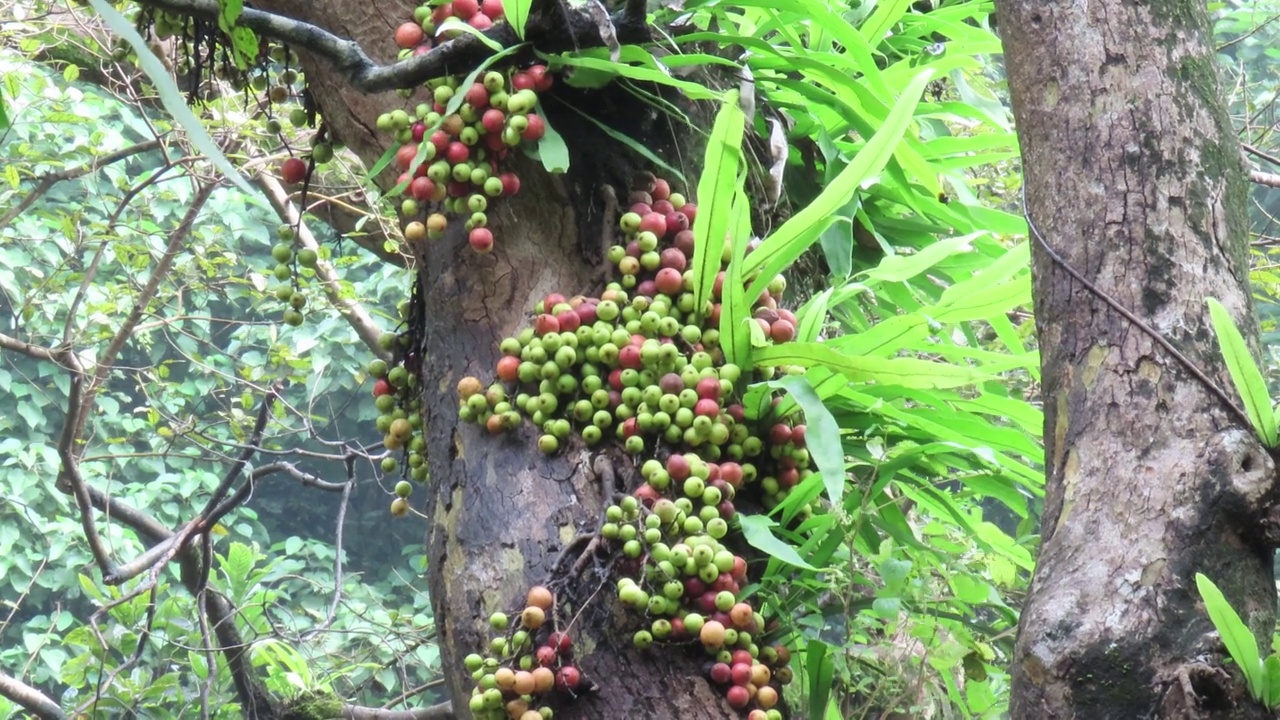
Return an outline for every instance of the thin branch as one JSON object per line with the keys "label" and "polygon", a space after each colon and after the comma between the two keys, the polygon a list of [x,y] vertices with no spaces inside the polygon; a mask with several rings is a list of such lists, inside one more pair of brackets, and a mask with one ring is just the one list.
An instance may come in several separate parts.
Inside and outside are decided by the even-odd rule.
{"label": "thin branch", "polygon": [[1280,158],[1263,151],[1247,143],[1242,143],[1242,149],[1247,153],[1264,160],[1274,165],[1280,166]]}
{"label": "thin branch", "polygon": [[430,707],[405,710],[391,710],[351,705],[344,705],[342,719],[347,720],[454,720],[456,716],[453,711],[451,703],[447,701]]}
{"label": "thin branch", "polygon": [[1253,183],[1274,188],[1280,188],[1280,174],[1274,173],[1268,173],[1256,170],[1250,170],[1250,179]]}
{"label": "thin branch", "polygon": [[26,342],[0,332],[0,349],[8,350],[20,353],[36,359],[44,360],[60,364],[59,358],[60,354],[51,349]]}
{"label": "thin branch", "polygon": [[79,428],[89,402],[84,396],[85,372],[76,353],[69,349],[61,357],[71,376],[66,415],[58,446],[61,467],[56,486],[63,491],[70,490],[77,502],[83,531],[91,551],[104,577],[109,576],[114,570],[114,564],[105,548],[96,527],[91,500],[87,484],[79,470],[78,451]]}
{"label": "thin branch", "polygon": [[162,146],[162,140],[159,138],[138,143],[100,156],[82,165],[44,174],[40,179],[35,188],[26,196],[0,220],[0,227],[8,225],[41,197],[58,182],[79,178],[90,174],[106,166],[135,155],[157,149]]}
{"label": "thin branch", "polygon": [[[428,80],[469,71],[494,54],[495,50],[475,36],[467,34],[441,44],[428,53],[389,65],[378,65],[353,41],[343,39],[313,25],[246,7],[239,16],[236,24],[264,36],[280,40],[327,59],[354,88],[369,93],[417,86]],[[568,24],[561,13],[549,12],[533,14],[526,26],[526,39],[532,45],[547,53],[608,46],[596,21],[584,9],[567,10]],[[625,44],[644,43],[652,40],[643,2],[634,0],[611,18],[618,42]],[[143,5],[183,15],[218,20],[220,10],[218,0],[143,0]],[[523,44],[508,23],[500,23],[483,34],[503,49]]]}
{"label": "thin branch", "polygon": [[66,720],[67,716],[55,702],[38,690],[5,673],[0,670],[0,695],[16,703],[33,716],[42,720]]}
{"label": "thin branch", "polygon": [[[324,260],[318,260],[315,267],[316,274],[329,301],[339,312],[369,349],[378,357],[388,361],[392,358],[389,352],[381,348],[379,341],[382,331],[378,324],[359,302],[352,298],[343,297],[340,281],[331,264]],[[307,225],[303,223],[296,207],[289,199],[288,193],[276,178],[265,173],[257,175],[256,182],[264,191],[269,202],[284,221],[297,229],[297,239],[303,247],[319,252],[319,245]]]}

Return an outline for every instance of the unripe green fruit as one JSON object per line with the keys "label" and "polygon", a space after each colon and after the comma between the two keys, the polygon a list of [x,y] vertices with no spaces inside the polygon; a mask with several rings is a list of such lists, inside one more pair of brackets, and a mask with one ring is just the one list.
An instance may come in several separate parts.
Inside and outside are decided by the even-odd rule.
{"label": "unripe green fruit", "polygon": [[398,467],[398,461],[393,457],[386,457],[381,460],[381,468],[384,473],[390,473],[395,472]]}
{"label": "unripe green fruit", "polygon": [[554,454],[559,449],[559,441],[554,435],[544,434],[538,439],[538,448],[545,454]]}
{"label": "unripe green fruit", "polygon": [[301,312],[293,308],[288,308],[283,315],[283,321],[288,325],[295,327],[302,325],[304,321],[304,318]]}
{"label": "unripe green fruit", "polygon": [[407,481],[401,480],[395,485],[395,494],[402,498],[408,498],[412,493],[413,488],[412,484]]}

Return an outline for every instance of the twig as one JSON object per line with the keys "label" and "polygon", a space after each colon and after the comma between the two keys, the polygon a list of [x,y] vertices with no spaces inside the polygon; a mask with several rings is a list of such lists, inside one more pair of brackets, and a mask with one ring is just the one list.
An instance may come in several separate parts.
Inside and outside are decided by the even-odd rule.
{"label": "twig", "polygon": [[66,720],[67,716],[55,702],[38,690],[9,675],[0,670],[0,695],[16,703],[33,716],[45,720]]}
{"label": "twig", "polygon": [[456,716],[453,711],[451,702],[446,701],[429,707],[406,710],[391,710],[351,705],[344,705],[342,717],[346,720],[454,720]]}
{"label": "twig", "polygon": [[1280,174],[1272,173],[1268,173],[1256,170],[1250,170],[1250,179],[1253,183],[1274,188],[1280,187]]}

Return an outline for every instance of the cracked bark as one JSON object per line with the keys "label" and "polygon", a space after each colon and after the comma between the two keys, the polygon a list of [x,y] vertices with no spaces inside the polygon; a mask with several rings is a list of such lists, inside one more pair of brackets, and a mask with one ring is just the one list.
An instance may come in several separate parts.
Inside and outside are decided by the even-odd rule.
{"label": "cracked bark", "polygon": [[[468,717],[467,704],[473,682],[460,659],[487,646],[486,618],[492,611],[516,609],[530,585],[546,582],[559,551],[581,533],[595,531],[603,516],[602,494],[592,476],[590,459],[578,448],[548,459],[537,452],[533,428],[496,438],[457,420],[456,383],[463,375],[491,378],[500,340],[528,323],[533,302],[550,292],[595,293],[603,286],[602,229],[609,210],[600,189],[607,184],[624,189],[636,166],[614,142],[559,101],[581,108],[661,153],[677,134],[623,91],[584,92],[560,86],[543,102],[550,122],[570,142],[571,170],[564,178],[552,178],[530,161],[518,165],[524,188],[519,195],[496,204],[489,214],[497,245],[491,256],[472,253],[461,227],[455,226],[442,239],[419,248],[425,304],[422,381],[431,479],[415,499],[427,514],[428,582],[438,625],[447,684],[459,717]],[[643,653],[629,647],[637,618],[618,608],[602,565],[589,563],[580,575],[558,579],[559,597],[577,599],[560,620],[563,627],[585,603],[590,606],[572,626],[576,653],[586,678],[601,688],[555,710],[557,718],[641,717],[697,720],[737,716],[703,678],[697,655],[658,649]],[[388,93],[366,96],[352,90],[321,61],[299,53],[313,92],[331,130],[369,165],[381,155],[390,139],[372,131],[378,113],[415,104]],[[413,4],[401,1],[376,6],[342,0],[269,0],[256,6],[314,23],[359,42],[376,61],[392,59],[394,26],[412,13]],[[700,157],[700,149],[687,147],[670,157]]]}
{"label": "cracked bark", "polygon": [[[1013,718],[1189,718],[1270,716],[1248,699],[1237,671],[1233,679],[1200,661],[1223,657],[1193,583],[1199,571],[1217,583],[1268,648],[1276,601],[1272,572],[1275,530],[1267,519],[1276,500],[1274,463],[1258,442],[1203,385],[1144,334],[1083,288],[1037,247],[1034,256],[1035,303],[1043,363],[1047,485],[1040,556],[1015,645]],[[1051,246],[1095,284],[1165,336],[1221,386],[1230,387],[1209,323],[1204,297],[1220,298],[1253,344],[1257,336],[1247,284],[1246,175],[1233,129],[1220,101],[1205,7],[1195,0],[1045,4],[1036,0],[996,0],[1022,149],[1029,213]]]}

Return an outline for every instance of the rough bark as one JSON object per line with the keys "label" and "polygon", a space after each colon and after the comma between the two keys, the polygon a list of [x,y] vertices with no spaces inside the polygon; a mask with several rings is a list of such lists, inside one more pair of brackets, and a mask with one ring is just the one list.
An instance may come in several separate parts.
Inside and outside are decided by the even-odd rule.
{"label": "rough bark", "polygon": [[[1195,589],[1194,575],[1201,571],[1217,582],[1268,649],[1276,599],[1272,573],[1274,535],[1266,519],[1276,499],[1274,463],[1252,434],[1187,368],[1060,267],[1040,245],[1034,251],[1035,304],[1043,366],[1047,486],[1040,555],[1016,644],[1012,714],[1016,718],[1262,717],[1236,679],[1197,661],[1222,653]],[[1252,343],[1257,334],[1247,284],[1245,209],[1246,176],[1235,135],[1221,103],[1204,4],[1196,0],[1070,3],[996,0],[1022,150],[1028,212],[1049,245],[1093,283],[1170,341],[1221,387],[1230,387],[1208,319],[1204,297],[1220,298]]]}
{"label": "rough bark", "polygon": [[[500,340],[529,322],[532,305],[549,292],[592,293],[603,288],[604,227],[613,225],[605,185],[623,194],[635,166],[619,145],[553,98],[543,100],[549,119],[571,145],[571,172],[554,179],[531,161],[521,166],[523,188],[519,196],[501,201],[489,212],[497,247],[490,256],[471,252],[461,226],[417,251],[422,262],[422,381],[431,476],[422,506],[428,516],[428,583],[439,629],[445,671],[457,716],[465,718],[473,682],[460,659],[487,646],[486,618],[492,611],[514,609],[532,584],[552,582],[572,607],[560,620],[567,624],[579,608],[588,607],[570,628],[585,678],[600,688],[556,709],[557,719],[631,717],[699,719],[737,716],[702,678],[698,656],[657,649],[642,653],[629,647],[636,619],[617,607],[604,564],[591,562],[577,575],[564,572],[576,555],[576,548],[553,574],[557,558],[575,537],[598,529],[608,496],[591,471],[591,459],[578,447],[549,458],[538,453],[533,429],[494,438],[457,418],[456,382],[465,375],[491,378]],[[382,154],[390,138],[373,130],[378,113],[414,104],[390,94],[367,96],[353,92],[319,62],[302,53],[302,62],[318,105],[335,135],[370,164]],[[412,12],[413,4],[402,2],[372,6],[347,0],[272,0],[255,6],[311,22],[359,42],[375,60],[391,59],[394,27]],[[583,93],[559,86],[555,97],[590,112],[612,127],[659,148],[674,141],[670,126],[623,92]]]}

